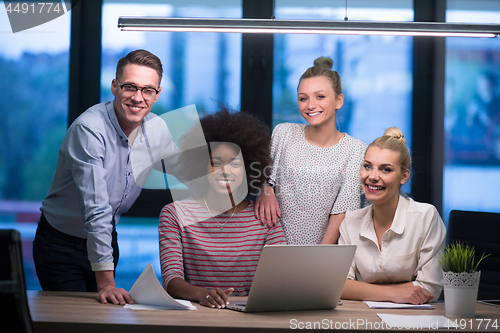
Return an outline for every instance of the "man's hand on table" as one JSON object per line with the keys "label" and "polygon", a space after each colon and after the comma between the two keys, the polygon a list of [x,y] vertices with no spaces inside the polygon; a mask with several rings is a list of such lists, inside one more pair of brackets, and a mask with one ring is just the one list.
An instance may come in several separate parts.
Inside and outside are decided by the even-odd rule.
{"label": "man's hand on table", "polygon": [[116,288],[113,286],[109,286],[99,290],[99,294],[97,298],[101,303],[106,304],[109,302],[116,305],[125,305],[126,303],[133,304],[135,303],[130,296],[127,291],[122,288]]}
{"label": "man's hand on table", "polygon": [[134,302],[127,291],[122,288],[117,288],[115,287],[113,271],[95,271],[97,283],[98,291],[97,301],[98,300],[105,305],[109,302],[116,305],[134,304]]}

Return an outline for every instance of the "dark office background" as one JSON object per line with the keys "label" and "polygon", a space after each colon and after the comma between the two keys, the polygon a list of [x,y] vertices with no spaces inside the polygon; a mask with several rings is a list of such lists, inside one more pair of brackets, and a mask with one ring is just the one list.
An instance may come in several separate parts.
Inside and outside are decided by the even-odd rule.
{"label": "dark office background", "polygon": [[[302,122],[296,104],[296,86],[300,76],[318,56],[330,56],[342,79],[345,103],[338,115],[338,128],[368,143],[390,126],[400,126],[408,140],[414,161],[411,186],[406,189],[415,200],[435,204],[446,222],[452,209],[500,212],[497,185],[500,181],[500,39],[421,38],[385,36],[253,35],[205,33],[121,32],[117,27],[118,16],[239,17],[270,18],[273,14],[279,19],[345,19],[345,1],[247,0],[102,1],[86,0],[58,19],[21,33],[11,34],[6,13],[0,7],[0,93],[3,103],[0,115],[0,227],[20,229],[23,240],[28,289],[39,289],[31,258],[31,245],[41,202],[46,194],[55,168],[58,149],[69,123],[89,106],[112,98],[110,87],[117,60],[133,49],[145,48],[158,55],[164,64],[161,98],[153,110],[157,115],[194,103],[200,115],[215,111],[220,102],[256,115],[272,127],[283,121]],[[500,0],[383,0],[377,1],[349,0],[347,13],[350,20],[409,21],[430,21],[500,23]],[[156,226],[159,209],[172,199],[166,190],[144,190],[140,198],[118,227],[121,257],[117,273],[117,285],[128,289],[150,261],[159,275],[158,243]]]}

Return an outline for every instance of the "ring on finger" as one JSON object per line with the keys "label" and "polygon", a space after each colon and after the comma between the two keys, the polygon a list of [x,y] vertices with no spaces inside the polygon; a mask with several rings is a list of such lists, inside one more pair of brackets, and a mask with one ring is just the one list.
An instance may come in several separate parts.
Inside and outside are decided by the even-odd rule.
{"label": "ring on finger", "polygon": [[206,299],[208,299],[212,296],[208,294],[207,296],[206,294]]}

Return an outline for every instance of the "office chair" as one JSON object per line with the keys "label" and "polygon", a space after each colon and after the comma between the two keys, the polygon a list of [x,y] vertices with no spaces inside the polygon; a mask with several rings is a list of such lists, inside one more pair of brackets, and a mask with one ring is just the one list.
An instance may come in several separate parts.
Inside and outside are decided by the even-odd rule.
{"label": "office chair", "polygon": [[12,230],[0,229],[0,331],[5,332],[33,333],[34,329],[27,301],[25,280],[23,264],[20,233],[16,230]]}
{"label": "office chair", "polygon": [[483,253],[492,254],[482,261],[478,269],[481,273],[478,295],[478,300],[493,299],[500,299],[500,213],[492,213],[454,210],[450,212],[447,234],[447,245],[458,240],[475,247],[475,257],[477,262]]}

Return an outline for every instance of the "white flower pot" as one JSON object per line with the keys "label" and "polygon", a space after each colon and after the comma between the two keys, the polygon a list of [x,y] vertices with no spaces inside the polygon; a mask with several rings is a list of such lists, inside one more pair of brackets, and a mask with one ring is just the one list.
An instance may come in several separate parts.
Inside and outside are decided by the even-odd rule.
{"label": "white flower pot", "polygon": [[443,272],[444,282],[445,315],[452,317],[475,317],[475,312],[480,275],[480,271],[473,273],[464,273]]}

